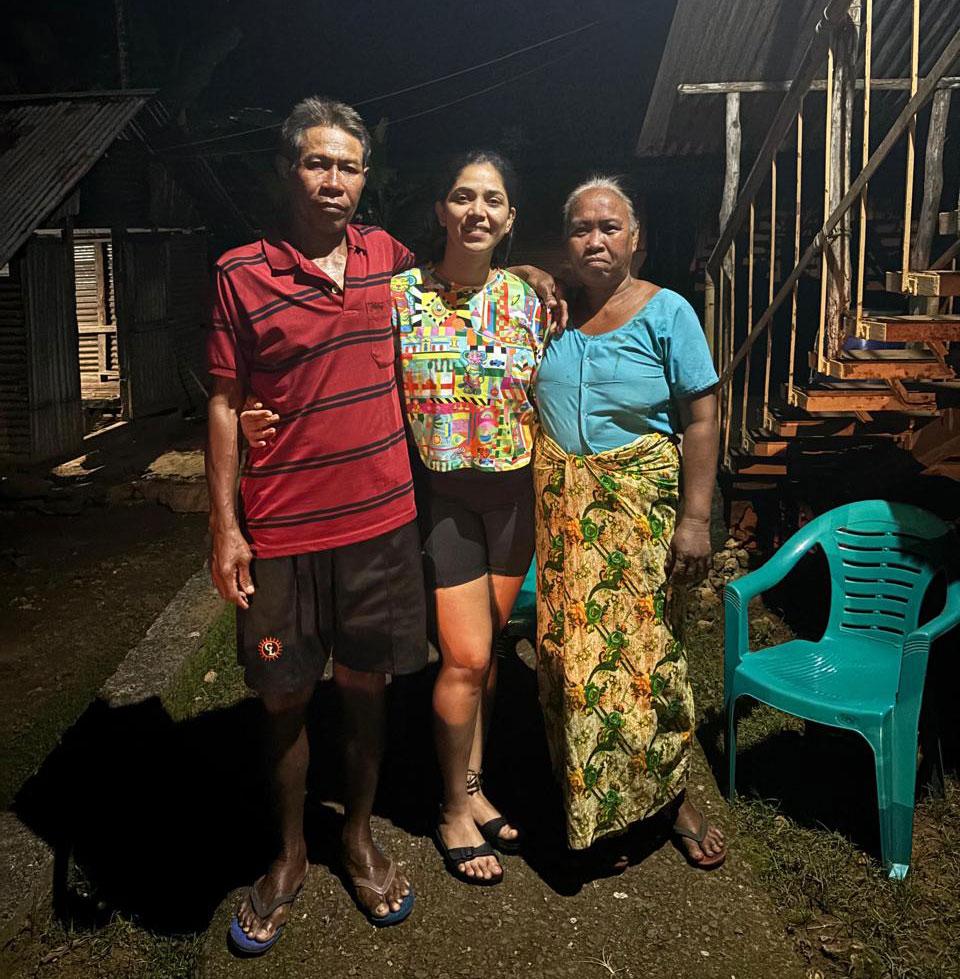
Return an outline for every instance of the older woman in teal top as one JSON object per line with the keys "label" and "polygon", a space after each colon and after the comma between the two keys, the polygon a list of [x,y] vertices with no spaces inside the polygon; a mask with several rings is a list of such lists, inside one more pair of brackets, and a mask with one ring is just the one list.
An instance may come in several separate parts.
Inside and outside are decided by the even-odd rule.
{"label": "older woman in teal top", "polygon": [[684,796],[695,716],[681,629],[685,587],[705,574],[710,555],[709,522],[718,444],[714,388],[718,379],[696,314],[682,297],[629,274],[639,232],[631,202],[615,180],[595,177],[569,195],[564,214],[568,259],[578,287],[571,304],[571,327],[549,339],[537,376],[535,392],[542,425],[533,454],[537,503],[538,677],[552,759],[564,795],[569,847],[581,851],[670,805],[675,809],[674,829],[691,863],[704,869],[718,866],[725,858],[724,838]]}

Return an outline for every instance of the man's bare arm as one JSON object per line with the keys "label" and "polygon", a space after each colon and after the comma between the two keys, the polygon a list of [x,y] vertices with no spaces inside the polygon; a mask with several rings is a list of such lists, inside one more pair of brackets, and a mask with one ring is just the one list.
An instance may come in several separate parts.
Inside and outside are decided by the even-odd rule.
{"label": "man's bare arm", "polygon": [[242,608],[249,607],[248,596],[253,594],[254,589],[250,574],[251,551],[240,530],[236,509],[236,491],[239,468],[238,417],[243,404],[243,387],[236,379],[216,377],[208,406],[208,437],[205,462],[210,508],[210,528],[212,539],[210,562],[212,580],[222,597]]}

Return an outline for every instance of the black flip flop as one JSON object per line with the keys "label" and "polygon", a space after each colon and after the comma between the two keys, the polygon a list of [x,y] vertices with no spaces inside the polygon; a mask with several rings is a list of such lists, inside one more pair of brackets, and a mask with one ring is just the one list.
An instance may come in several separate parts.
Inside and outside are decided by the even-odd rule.
{"label": "black flip flop", "polygon": [[475,847],[471,846],[449,848],[443,839],[439,825],[434,828],[434,841],[444,861],[446,870],[455,878],[464,883],[476,886],[491,886],[501,883],[503,879],[503,873],[488,879],[476,876],[471,876],[460,870],[458,865],[479,857],[488,856],[496,856],[494,849],[487,841]]}
{"label": "black flip flop", "polygon": [[522,836],[518,833],[517,837],[510,839],[505,838],[500,835],[500,831],[511,823],[506,817],[500,816],[478,826],[479,831],[488,844],[505,855],[512,855],[520,852],[522,841]]}

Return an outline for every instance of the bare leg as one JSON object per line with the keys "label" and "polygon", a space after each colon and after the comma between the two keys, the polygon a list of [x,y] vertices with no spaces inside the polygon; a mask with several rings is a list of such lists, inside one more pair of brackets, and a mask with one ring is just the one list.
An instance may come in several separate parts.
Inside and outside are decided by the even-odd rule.
{"label": "bare leg", "polygon": [[[483,693],[468,767],[474,771],[482,770],[484,748],[496,690],[497,670],[496,656],[492,655],[483,688]],[[489,596],[492,617],[496,624],[496,635],[506,626],[524,578],[490,575],[489,580]],[[477,825],[481,825],[501,815],[485,796],[482,790],[469,795],[472,816]],[[519,833],[513,826],[505,826],[500,831],[500,837],[506,840],[516,839]]]}
{"label": "bare leg", "polygon": [[[343,739],[345,786],[345,821],[342,837],[342,855],[347,872],[351,877],[382,881],[389,867],[389,860],[375,845],[371,831],[370,822],[384,747],[386,712],[386,682],[383,674],[354,671],[335,662],[334,677],[341,699],[343,714]],[[398,872],[388,893],[382,897],[367,888],[358,887],[358,898],[374,914],[381,917],[400,908],[402,899],[411,891],[408,880]]]}
{"label": "bare leg", "polygon": [[[449,848],[480,845],[484,842],[473,818],[470,797],[467,793],[467,773],[474,745],[481,730],[480,705],[490,664],[493,629],[488,578],[484,576],[461,585],[436,589],[437,619],[442,660],[433,695],[436,741],[444,787],[444,804],[439,827],[443,840]],[[491,879],[502,874],[500,863],[494,856],[475,858],[458,866],[465,875]],[[482,756],[482,731],[480,735]]]}
{"label": "bare leg", "polygon": [[[292,695],[264,697],[263,701],[267,714],[267,736],[272,765],[274,803],[276,807],[281,841],[281,851],[257,886],[258,895],[269,905],[278,895],[295,891],[305,877],[307,869],[306,846],[303,833],[304,800],[309,748],[305,725],[306,709],[313,692],[312,688]],[[283,905],[266,919],[261,919],[254,911],[249,898],[244,898],[237,913],[239,923],[244,932],[256,941],[266,942],[287,919],[290,905]]]}

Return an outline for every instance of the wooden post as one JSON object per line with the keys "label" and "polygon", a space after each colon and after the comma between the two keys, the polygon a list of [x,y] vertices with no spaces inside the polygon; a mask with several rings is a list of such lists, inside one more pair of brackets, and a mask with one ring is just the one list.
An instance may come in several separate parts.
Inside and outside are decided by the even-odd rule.
{"label": "wooden post", "polygon": [[[723,231],[728,222],[737,198],[740,179],[740,163],[742,136],[740,117],[740,93],[727,93],[726,98],[725,131],[725,170],[723,192],[719,217],[720,230]],[[735,273],[730,251],[724,257],[724,268],[731,279]]]}
{"label": "wooden post", "polygon": [[[865,19],[864,76],[863,130],[862,138],[861,170],[865,166],[869,157],[872,63],[872,0],[865,0]],[[865,268],[867,221],[867,204],[868,186],[864,186],[860,199],[858,246],[856,320],[858,325],[863,317],[863,302],[865,283]]]}
{"label": "wooden post", "polygon": [[[828,51],[824,154],[824,189],[823,193],[824,223],[831,213],[830,204],[832,128],[832,118],[834,67],[833,44],[832,39]],[[827,312],[828,274],[827,249],[831,243],[827,240],[821,253],[820,276],[820,290],[819,326],[817,338],[817,370],[823,373]]]}
{"label": "wooden post", "polygon": [[[768,305],[773,303],[776,262],[776,233],[777,211],[777,177],[776,156],[771,162],[771,192],[770,239],[768,297]],[[768,330],[764,374],[764,385],[762,409],[762,417],[766,418],[769,407],[769,393],[771,373],[772,349],[772,331]]]}
{"label": "wooden post", "polygon": [[[795,212],[794,245],[794,263],[799,262],[802,213],[802,174],[803,152],[803,114],[802,105],[797,119]],[[798,314],[798,288],[796,282],[793,288],[791,306],[791,319],[788,362],[787,403],[791,405],[793,394],[796,351],[796,341]]]}
{"label": "wooden post", "polygon": [[[907,136],[907,151],[905,173],[904,225],[902,255],[902,286],[906,292],[906,280],[910,267],[915,155],[916,115],[910,119]],[[918,83],[920,0],[912,0],[912,29],[910,90],[911,98],[916,94]]]}
{"label": "wooden post", "polygon": [[705,271],[704,310],[704,328],[709,349],[716,367],[717,363],[716,322],[715,316],[716,312],[716,290],[714,279],[709,270]]}
{"label": "wooden post", "polygon": [[[754,302],[753,297],[755,262],[755,205],[751,204],[749,220],[747,296],[747,316],[746,320],[748,336],[753,324],[753,310]],[[751,357],[748,353],[745,365],[743,382],[740,427],[741,443],[745,437],[748,427],[748,404],[751,368]]]}
{"label": "wooden post", "polygon": [[[736,200],[740,181],[740,162],[742,138],[740,115],[740,93],[727,93],[726,98],[725,127],[725,168],[723,192],[719,217],[721,235],[728,222]],[[735,244],[731,243],[722,263],[721,282],[725,273],[729,283],[729,313],[725,328],[722,301],[720,321],[723,335],[721,342],[720,363],[724,368],[734,355],[735,325],[735,281],[736,277]],[[723,442],[723,457],[725,464],[729,459],[729,447],[731,420],[733,409],[733,391],[731,379],[726,390],[719,391],[722,416]]]}
{"label": "wooden post", "polygon": [[[857,31],[859,20],[860,0],[853,0],[849,17],[835,30],[833,67],[832,102],[826,107],[831,116],[828,213],[832,212],[849,188],[853,114]],[[848,211],[842,218],[837,233],[829,244],[825,320],[825,355],[827,359],[837,357],[843,348],[843,317],[850,304],[851,291],[850,254],[851,217]]]}
{"label": "wooden post", "polygon": [[929,266],[931,246],[937,225],[939,207],[943,186],[943,155],[951,98],[951,89],[939,89],[934,95],[932,104],[925,161],[922,205],[916,235],[913,240],[910,256],[910,268],[917,270],[924,270]]}

